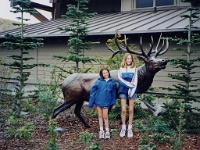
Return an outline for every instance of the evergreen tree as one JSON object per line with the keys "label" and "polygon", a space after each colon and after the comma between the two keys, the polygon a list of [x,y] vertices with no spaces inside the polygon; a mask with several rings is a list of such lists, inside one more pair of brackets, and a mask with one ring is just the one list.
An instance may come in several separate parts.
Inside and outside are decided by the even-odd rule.
{"label": "evergreen tree", "polygon": [[[195,46],[200,44],[200,36],[198,33],[192,32],[192,29],[197,28],[192,24],[196,21],[195,20],[199,18],[199,8],[194,6],[198,6],[196,2],[198,2],[193,0],[192,1],[191,6],[187,10],[188,13],[180,14],[180,17],[188,18],[189,22],[187,27],[186,28],[188,31],[188,36],[185,38],[182,37],[178,38],[179,37],[172,38],[173,43],[174,42],[178,42],[177,44],[182,46],[184,47],[185,45],[185,48],[176,48],[175,50],[182,52],[182,58],[176,58],[170,59],[171,64],[176,68],[180,68],[182,71],[174,74],[170,73],[169,77],[178,81],[179,83],[172,86],[174,87],[164,88],[173,93],[175,94],[169,94],[168,96],[173,99],[177,101],[176,102],[173,106],[168,105],[164,106],[167,107],[169,111],[168,112],[165,116],[171,123],[172,127],[178,127],[180,123],[180,119],[178,113],[182,105],[183,105],[184,110],[183,115],[184,124],[182,123],[183,128],[188,132],[196,133],[200,133],[200,127],[199,129],[200,122],[199,117],[200,119],[200,108],[199,108],[193,104],[199,104],[200,100],[198,96],[200,92],[200,88],[198,88],[197,83],[200,79],[198,76],[195,76],[196,72],[193,70],[198,68],[197,62],[199,62],[200,61],[200,57],[194,54],[198,51],[191,48],[194,48],[191,46]],[[195,5],[193,5],[194,3],[195,1]],[[189,2],[189,0],[186,1]]]}
{"label": "evergreen tree", "polygon": [[[94,45],[98,43],[99,42],[95,42],[87,41],[86,38],[89,31],[88,29],[88,25],[87,21],[89,21],[96,14],[94,13],[88,13],[87,10],[88,10],[87,5],[89,2],[89,0],[75,0],[77,3],[77,5],[73,5],[71,4],[67,5],[67,10],[66,14],[62,16],[62,18],[67,19],[72,22],[71,23],[71,24],[62,28],[60,26],[59,30],[63,32],[71,32],[70,37],[68,41],[68,45],[70,46],[69,51],[66,56],[62,56],[54,55],[53,57],[66,63],[70,61],[74,62],[75,64],[74,66],[70,66],[68,70],[61,68],[63,67],[58,67],[61,71],[65,71],[64,72],[69,74],[81,72],[89,72],[87,71],[91,68],[83,68],[81,70],[80,64],[93,63],[91,62],[97,61],[93,58],[87,57],[84,55],[84,51],[87,50],[91,50]],[[65,77],[61,73],[60,75],[61,77]]]}
{"label": "evergreen tree", "polygon": [[24,26],[25,26],[24,21],[28,21],[30,19],[25,19],[24,17],[24,13],[28,13],[32,14],[36,12],[31,8],[30,7],[30,0],[15,0],[14,3],[16,4],[13,8],[13,13],[20,13],[20,17],[16,17],[22,22],[18,23],[15,23],[15,25],[20,26],[21,30],[21,33],[16,35],[10,34],[6,34],[5,37],[6,41],[2,43],[1,43],[0,47],[1,46],[3,50],[14,50],[18,54],[7,56],[13,60],[12,62],[4,63],[2,65],[7,66],[15,72],[15,76],[10,78],[4,77],[0,77],[3,79],[11,80],[16,82],[15,91],[15,100],[14,105],[15,103],[15,110],[14,108],[15,115],[19,117],[20,116],[21,108],[21,102],[24,97],[24,88],[27,84],[25,83],[28,79],[30,75],[30,73],[28,70],[32,69],[37,66],[47,66],[49,65],[41,64],[32,64],[27,62],[35,58],[29,57],[26,56],[29,55],[29,50],[34,50],[43,45],[42,40],[41,38],[37,38],[27,37],[24,36],[25,31]]}
{"label": "evergreen tree", "polygon": [[200,1],[198,0],[180,0],[183,2],[187,2],[191,3],[191,6],[194,7],[199,7],[200,5]]}

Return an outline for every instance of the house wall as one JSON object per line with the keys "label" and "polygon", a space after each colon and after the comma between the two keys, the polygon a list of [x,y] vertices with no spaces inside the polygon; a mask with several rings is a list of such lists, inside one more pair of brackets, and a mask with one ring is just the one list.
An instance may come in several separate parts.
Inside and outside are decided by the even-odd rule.
{"label": "house wall", "polygon": [[[129,11],[136,9],[136,0],[90,0],[90,1],[87,6],[88,7],[88,11],[91,12],[103,13],[112,12]],[[65,14],[67,10],[67,5],[70,4],[76,5],[76,1],[72,0],[62,0],[60,3],[60,12],[59,16],[60,16]],[[174,0],[174,6],[187,6],[190,4],[188,3],[184,3],[180,1],[182,0]]]}
{"label": "house wall", "polygon": [[121,0],[121,11],[131,11],[133,8],[133,2],[134,4],[133,0]]}
{"label": "house wall", "polygon": [[[39,82],[48,82],[50,81],[51,73],[50,73],[52,70],[54,65],[56,65],[65,68],[74,64],[73,62],[64,63],[59,60],[53,59],[53,55],[59,55],[63,56],[67,54],[69,48],[67,45],[67,38],[59,39],[58,37],[56,41],[54,38],[43,41],[45,42],[44,47],[38,49],[34,51],[31,51],[28,57],[30,56],[34,58],[36,58],[28,63],[42,63],[49,64],[52,66],[50,67],[37,67],[31,70],[31,75],[28,81],[29,84],[36,84]],[[179,83],[181,81],[177,81],[170,78],[168,76],[169,73],[182,72],[182,70],[181,69],[173,68],[173,66],[172,65],[168,63],[166,69],[158,72],[155,77],[152,86],[157,87],[163,86],[164,85],[166,87],[171,86],[175,83]],[[106,37],[101,39],[101,40],[96,37],[90,37],[96,40],[100,40],[101,44],[97,45],[90,51],[86,51],[84,55],[92,57],[97,56],[106,58],[110,58],[112,56],[112,52],[110,52],[105,44],[106,40],[110,38],[113,38],[113,36],[109,36],[111,37]],[[173,50],[173,48],[178,47],[180,47],[175,44],[170,43],[170,46],[168,52],[163,55],[158,57],[159,58],[166,58],[164,57],[172,58],[179,57],[184,57],[181,52]],[[133,35],[129,36],[128,34],[127,36],[129,39],[128,43],[136,43],[136,49],[139,49],[139,36]],[[0,51],[1,58],[2,57],[4,57],[7,62],[11,62],[11,59],[5,57],[11,54],[16,54],[20,52],[13,51],[3,50],[5,51]],[[143,43],[144,49],[149,48],[148,43],[150,43],[150,35],[143,37],[144,45]],[[195,78],[199,78],[200,74],[199,68],[192,70],[196,72],[196,74],[192,75]],[[193,58],[197,56],[200,56],[200,46],[194,48],[198,50],[198,54],[193,55],[190,57]],[[101,66],[97,63],[93,63],[94,67],[95,68],[97,68]],[[200,89],[200,81],[193,83],[197,84]],[[157,38],[155,38],[156,42]],[[68,76],[66,73],[66,77]],[[196,65],[200,65],[200,62],[199,64]]]}
{"label": "house wall", "polygon": [[[30,77],[25,88],[24,87],[25,91],[37,89],[37,83],[49,83],[51,80],[51,72],[54,65],[57,65],[65,68],[74,64],[72,62],[66,63],[66,64],[52,58],[53,55],[62,55],[62,56],[66,55],[69,49],[67,45],[67,38],[56,37],[58,38],[46,39],[44,41],[44,47],[38,49],[34,51],[31,51],[29,56],[36,58],[35,60],[32,60],[32,62],[37,63],[42,63],[51,64],[51,67],[44,68],[40,67],[32,69]],[[176,85],[181,82],[172,79],[168,77],[168,74],[171,73],[181,72],[181,69],[173,68],[173,66],[168,63],[165,69],[160,71],[155,75],[154,80],[151,86],[156,88],[163,87],[171,87],[172,85]],[[92,57],[96,56],[108,58],[112,57],[112,52],[110,52],[105,44],[106,40],[114,37],[112,36],[107,36],[100,39],[96,37],[90,37],[95,41],[100,41],[101,44],[95,46],[92,51],[85,52],[85,55]],[[169,51],[163,55],[157,58],[162,58],[169,57],[167,58],[183,57],[181,53],[172,49],[179,46],[175,44],[170,43]],[[139,35],[127,35],[128,39],[129,37],[128,43],[136,43],[137,50],[139,47]],[[143,39],[143,43],[144,49],[149,48],[148,44],[150,41],[150,35],[146,36],[144,34]],[[0,51],[0,56],[5,58],[5,56],[12,54],[18,54],[14,51],[8,51]],[[157,99],[153,102],[157,104],[163,105],[163,101],[164,102],[170,101],[168,99],[160,98],[155,98]],[[0,84],[1,87],[3,85],[10,89],[14,89],[15,85],[14,83]],[[200,72],[198,67],[193,71],[198,72],[193,76],[196,78],[200,77]],[[200,46],[194,48],[198,50],[198,53],[192,56],[192,58],[197,57],[195,56],[200,56]],[[60,89],[60,99],[57,101],[63,101],[62,91]],[[191,83],[197,85],[200,89],[200,81]],[[194,102],[193,105],[195,107],[200,107],[200,104]],[[94,68],[98,68],[100,66],[98,63],[94,63]],[[140,102],[143,108],[146,108],[142,101],[138,100],[136,101]],[[57,78],[54,74],[54,81],[57,82]],[[11,60],[6,58],[6,62]],[[153,40],[157,41],[157,37]],[[196,65],[200,66],[200,62]],[[200,96],[200,93],[195,96]],[[98,69],[95,70],[98,72]],[[66,73],[66,77],[68,76]],[[164,92],[162,91],[158,90],[161,92]],[[61,83],[56,83],[59,84]]]}

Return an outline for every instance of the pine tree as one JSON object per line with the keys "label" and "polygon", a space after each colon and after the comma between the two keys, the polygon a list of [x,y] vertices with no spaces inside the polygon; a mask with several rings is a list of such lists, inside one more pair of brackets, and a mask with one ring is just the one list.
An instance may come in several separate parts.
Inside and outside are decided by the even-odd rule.
{"label": "pine tree", "polygon": [[24,17],[24,13],[28,13],[32,14],[36,12],[31,8],[30,7],[30,0],[14,0],[15,4],[16,4],[13,8],[13,13],[20,13],[21,17],[16,17],[22,22],[18,23],[15,23],[15,25],[20,26],[21,30],[21,33],[16,35],[10,34],[6,34],[5,37],[6,41],[1,44],[2,49],[5,50],[13,50],[17,52],[19,54],[7,56],[13,60],[14,61],[7,63],[3,63],[4,66],[7,66],[15,72],[16,76],[10,78],[2,77],[0,78],[9,80],[14,81],[16,82],[15,91],[15,96],[14,94],[15,99],[15,103],[14,101],[15,106],[14,111],[15,111],[15,115],[19,117],[21,112],[21,102],[25,96],[24,95],[24,87],[26,86],[26,82],[30,76],[30,72],[28,70],[32,69],[37,66],[47,66],[49,65],[41,64],[32,64],[27,62],[35,58],[29,57],[26,56],[29,55],[29,50],[34,50],[42,46],[43,45],[42,40],[41,38],[37,38],[27,37],[24,36],[25,31],[24,26],[25,26],[24,21],[28,21],[30,19],[25,19]]}
{"label": "pine tree", "polygon": [[[69,49],[69,51],[66,56],[62,56],[54,55],[53,57],[57,59],[67,63],[67,62],[71,61],[75,63],[75,65],[68,68],[67,70],[62,68],[63,67],[58,67],[60,70],[64,72],[69,74],[81,72],[89,72],[87,71],[91,68],[84,68],[84,69],[80,67],[80,64],[93,63],[91,62],[97,61],[93,58],[92,58],[85,56],[84,51],[87,50],[91,50],[94,45],[98,43],[98,42],[87,41],[86,38],[88,34],[89,30],[88,29],[88,25],[87,21],[89,21],[96,14],[94,13],[88,13],[87,10],[88,10],[87,5],[89,2],[89,0],[75,0],[77,3],[77,5],[73,5],[71,4],[67,5],[68,10],[65,15],[62,16],[62,18],[71,21],[71,24],[68,26],[58,28],[63,32],[71,32],[70,37],[68,41]],[[61,77],[66,77],[60,73]]]}
{"label": "pine tree", "polygon": [[[199,77],[195,76],[196,72],[195,73],[194,69],[199,67],[200,66],[196,63],[200,61],[200,57],[194,54],[198,51],[192,49],[193,47],[191,46],[196,46],[200,44],[200,36],[198,33],[192,32],[192,29],[196,28],[193,24],[199,17],[200,12],[198,7],[194,7],[197,6],[197,1],[192,0],[191,7],[190,6],[187,10],[188,13],[180,14],[180,17],[188,18],[189,22],[187,27],[186,27],[188,35],[186,38],[180,37],[176,37],[171,40],[174,42],[179,42],[176,44],[187,47],[185,48],[176,48],[175,50],[182,52],[182,58],[176,58],[170,59],[171,64],[176,68],[180,68],[184,71],[173,74],[171,73],[170,72],[169,77],[178,81],[179,81],[179,83],[172,86],[174,87],[164,88],[173,93],[175,94],[169,94],[168,96],[173,99],[177,101],[176,102],[173,106],[168,105],[164,106],[169,109],[168,114],[165,115],[165,119],[166,118],[170,121],[172,126],[175,127],[179,126],[180,121],[179,117],[178,112],[180,109],[181,105],[184,105],[184,112],[183,116],[184,120],[184,124],[182,123],[183,128],[188,132],[196,133],[200,133],[200,127],[199,129],[200,119],[199,121],[200,115],[200,108],[197,107],[193,104],[197,103],[200,104],[200,100],[198,96],[200,92],[200,88],[198,88],[197,83],[197,81],[200,81]],[[195,2],[195,6],[193,5]],[[186,1],[189,2],[189,0]]]}

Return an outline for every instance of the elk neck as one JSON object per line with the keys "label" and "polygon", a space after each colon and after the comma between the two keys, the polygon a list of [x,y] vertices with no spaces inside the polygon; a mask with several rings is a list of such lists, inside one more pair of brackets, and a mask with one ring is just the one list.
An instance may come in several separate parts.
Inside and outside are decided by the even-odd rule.
{"label": "elk neck", "polygon": [[153,72],[149,71],[146,65],[144,63],[142,66],[138,67],[138,93],[142,93],[148,90],[151,85],[153,81],[154,75],[155,77],[155,72]]}

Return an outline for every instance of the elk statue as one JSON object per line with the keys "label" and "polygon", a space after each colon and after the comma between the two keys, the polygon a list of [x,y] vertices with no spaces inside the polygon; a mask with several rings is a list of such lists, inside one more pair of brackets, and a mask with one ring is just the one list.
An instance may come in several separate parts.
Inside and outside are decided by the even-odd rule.
{"label": "elk statue", "polygon": [[[154,50],[153,47],[153,37],[151,37],[151,40],[150,47],[146,52],[143,50],[142,37],[140,37],[140,51],[134,51],[130,50],[127,44],[126,37],[127,36],[124,36],[125,40],[125,48],[121,47],[118,42],[117,37],[117,32],[115,35],[115,42],[119,50],[115,51],[107,45],[108,47],[113,53],[112,57],[118,53],[121,52],[134,54],[138,55],[140,59],[144,61],[143,65],[137,68],[138,72],[138,93],[142,93],[148,90],[151,85],[153,81],[153,79],[156,73],[162,69],[165,69],[167,62],[166,60],[161,59],[157,59],[156,57],[163,54],[167,52],[169,45],[168,39],[162,39],[162,42],[163,41],[161,46],[158,45],[160,45],[161,35],[159,39],[157,45]],[[66,78],[63,82],[62,85],[62,90],[64,98],[64,103],[58,107],[54,109],[52,116],[52,119],[56,117],[59,113],[64,111],[69,108],[73,105],[75,105],[75,109],[74,112],[75,114],[84,125],[87,128],[91,127],[85,122],[85,121],[81,115],[81,109],[84,102],[85,101],[89,101],[90,91],[95,81],[99,78],[99,74],[74,73]],[[112,77],[116,80],[117,85],[118,87],[117,70],[114,70],[110,72]],[[154,52],[155,56],[151,56]]]}

